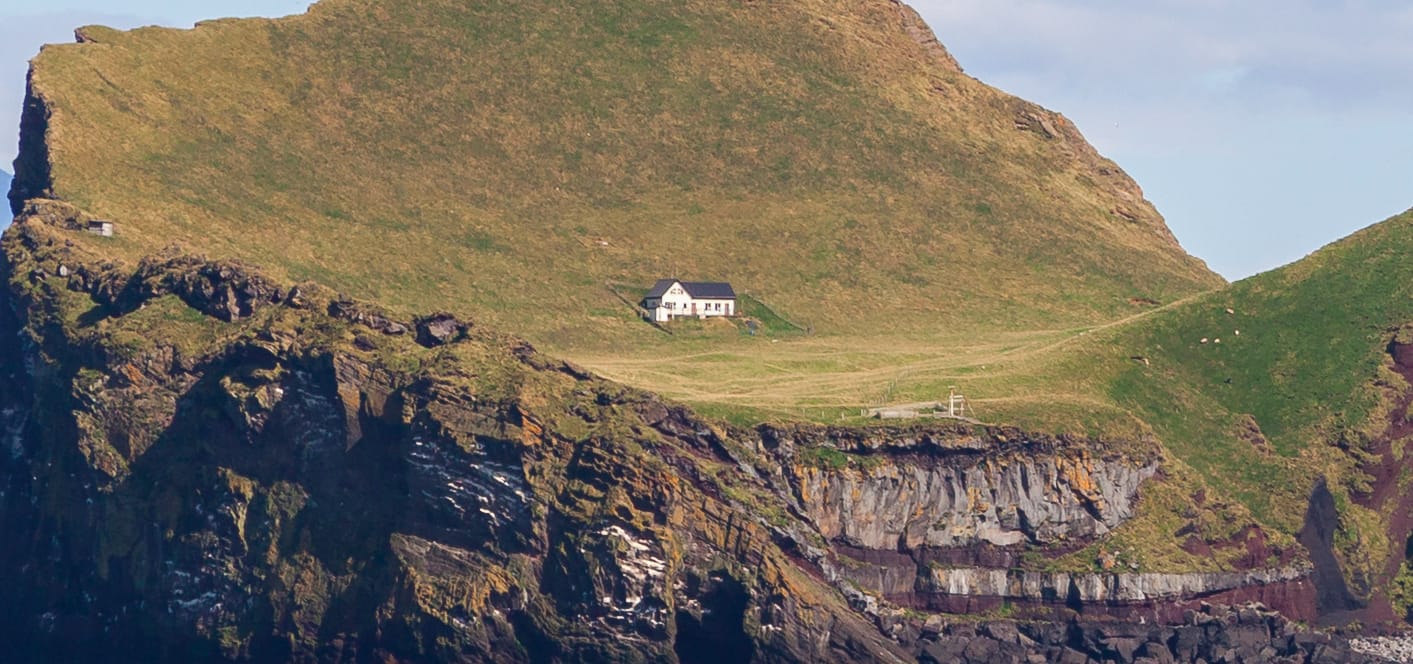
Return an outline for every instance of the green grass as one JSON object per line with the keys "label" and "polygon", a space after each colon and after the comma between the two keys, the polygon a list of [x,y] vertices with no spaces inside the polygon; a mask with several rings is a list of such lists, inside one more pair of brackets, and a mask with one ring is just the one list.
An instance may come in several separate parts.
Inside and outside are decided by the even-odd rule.
{"label": "green grass", "polygon": [[808,328],[784,318],[766,304],[747,294],[739,294],[738,299],[739,314],[753,321],[757,326],[754,333],[770,336],[780,336],[800,334],[806,332]]}
{"label": "green grass", "polygon": [[[1347,475],[1319,460],[1330,455],[1335,441],[1348,440],[1357,449],[1368,435],[1381,432],[1384,421],[1378,382],[1390,380],[1380,369],[1389,362],[1385,347],[1398,329],[1413,322],[1413,267],[1405,258],[1413,247],[1413,214],[1404,214],[1338,242],[1291,266],[1248,279],[1186,305],[1154,314],[1145,324],[1115,337],[1123,353],[1146,356],[1150,365],[1129,362],[1113,377],[1108,390],[1113,401],[1151,424],[1167,446],[1218,485],[1229,486],[1261,516],[1289,527],[1298,527],[1301,503],[1315,474]],[[1265,454],[1235,435],[1238,421],[1247,415],[1258,425],[1274,452]]]}
{"label": "green grass", "polygon": [[[1173,518],[1196,489],[1231,502],[1237,512],[1208,524],[1244,524],[1253,519],[1287,538],[1300,528],[1310,487],[1319,475],[1329,478],[1343,515],[1342,542],[1353,568],[1373,568],[1384,545],[1376,537],[1384,517],[1349,503],[1348,494],[1366,480],[1354,468],[1364,442],[1383,431],[1390,406],[1380,386],[1403,382],[1386,370],[1388,341],[1413,329],[1413,242],[1413,214],[1408,212],[1330,246],[1300,262],[1167,307],[1141,310],[1132,319],[1098,327],[989,337],[990,342],[950,345],[881,338],[853,346],[813,337],[761,343],[741,342],[729,352],[711,354],[712,370],[698,375],[676,370],[677,381],[658,376],[674,395],[711,406],[710,412],[739,421],[755,418],[837,421],[846,404],[934,400],[954,387],[969,396],[981,420],[1115,440],[1157,439],[1184,470],[1178,478],[1154,487],[1139,520],[1115,536],[1155,565],[1197,565],[1170,536],[1183,522]],[[611,375],[632,381],[652,362],[610,361]],[[1254,423],[1266,445],[1241,432]],[[731,381],[710,381],[713,372],[732,375]]]}

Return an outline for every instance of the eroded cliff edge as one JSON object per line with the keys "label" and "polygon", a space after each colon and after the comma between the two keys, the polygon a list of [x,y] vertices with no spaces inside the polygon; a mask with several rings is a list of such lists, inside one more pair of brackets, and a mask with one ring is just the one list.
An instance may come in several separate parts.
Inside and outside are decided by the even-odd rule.
{"label": "eroded cliff edge", "polygon": [[722,496],[722,487],[751,490],[752,482],[700,437],[664,437],[637,413],[652,399],[539,356],[531,347],[444,315],[400,323],[313,286],[278,285],[244,266],[172,254],[129,267],[105,263],[66,238],[79,213],[61,204],[35,202],[6,235],[4,332],[21,343],[7,346],[3,389],[6,447],[0,517],[12,542],[0,563],[7,591],[6,630],[44,653],[130,652],[133,657],[171,657],[178,653],[269,660],[334,657],[449,660],[662,659],[708,642],[789,659],[899,660],[908,656],[782,550],[771,530]]}
{"label": "eroded cliff edge", "polygon": [[6,236],[0,332],[19,341],[3,348],[0,526],[15,544],[0,554],[6,630],[31,658],[121,652],[138,659],[189,654],[240,659],[647,660],[712,656],[779,661],[909,661],[946,637],[919,610],[981,613],[1012,602],[1052,616],[1145,615],[1182,622],[1199,599],[1265,599],[1298,616],[1308,575],[1300,561],[1286,557],[1280,567],[1190,575],[1116,569],[1079,573],[1028,570],[1027,550],[1060,555],[1092,543],[1133,516],[1145,480],[1162,471],[1155,445],[1048,437],[1009,429],[961,426],[842,428],[799,426],[728,427],[543,356],[527,345],[444,313],[402,321],[311,284],[282,284],[247,266],[170,252],[131,266],[108,261],[75,236],[86,216],[65,203],[32,199]]}

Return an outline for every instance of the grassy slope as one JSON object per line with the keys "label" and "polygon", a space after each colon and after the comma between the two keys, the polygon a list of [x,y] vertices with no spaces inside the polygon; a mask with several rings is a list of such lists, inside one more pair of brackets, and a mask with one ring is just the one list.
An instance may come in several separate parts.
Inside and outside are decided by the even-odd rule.
{"label": "grassy slope", "polygon": [[[1114,377],[1109,392],[1114,401],[1152,424],[1172,450],[1220,485],[1227,486],[1270,521],[1289,528],[1297,527],[1312,476],[1322,472],[1340,478],[1343,455],[1333,455],[1331,443],[1345,439],[1357,449],[1368,436],[1380,434],[1388,416],[1378,384],[1403,382],[1387,370],[1386,345],[1399,329],[1413,322],[1413,264],[1406,259],[1413,249],[1413,213],[1405,213],[1329,246],[1291,266],[1257,276],[1154,317],[1143,326],[1123,333],[1117,340],[1127,349],[1150,358],[1150,367],[1129,361]],[[1250,415],[1272,447],[1268,454],[1235,435],[1243,418]]]}
{"label": "grassy slope", "polygon": [[[759,344],[735,334],[673,341],[643,325],[601,285],[606,281],[645,284],[666,273],[730,280],[787,316],[850,348],[894,346],[874,339],[901,337],[933,345],[1008,331],[1073,327],[1124,315],[1133,296],[1169,300],[1221,283],[1171,240],[1157,215],[1117,167],[1097,156],[1065,121],[969,79],[908,34],[908,17],[890,2],[847,3],[819,0],[736,5],[707,2],[476,3],[327,0],[300,18],[211,22],[193,31],[84,29],[91,43],[47,48],[35,62],[34,85],[53,111],[50,140],[57,194],[120,222],[121,249],[134,256],[176,242],[319,281],[401,310],[456,309],[580,359],[707,350],[736,352],[747,377]],[[1044,118],[1055,137],[1015,128],[1025,112]]]}
{"label": "grassy slope", "polygon": [[[1067,409],[1062,399],[1049,406],[1038,396],[1017,409],[1002,398],[991,406],[1001,416],[1035,425],[1080,429],[1111,435],[1155,434],[1184,469],[1196,471],[1186,482],[1235,499],[1263,523],[1289,535],[1301,527],[1309,491],[1317,476],[1327,476],[1342,513],[1337,541],[1348,564],[1375,576],[1390,550],[1385,534],[1389,515],[1374,513],[1351,502],[1350,491],[1366,488],[1367,477],[1354,468],[1372,438],[1382,434],[1389,420],[1389,390],[1404,389],[1403,380],[1389,370],[1388,343],[1397,334],[1407,337],[1413,317],[1413,211],[1368,228],[1287,267],[1253,277],[1130,322],[1066,340],[1042,353],[999,363],[975,385],[1012,386],[1012,394],[1070,393],[1089,401],[1089,407]],[[1249,432],[1253,422],[1267,443],[1260,445]],[[1150,522],[1169,518],[1152,512]]]}

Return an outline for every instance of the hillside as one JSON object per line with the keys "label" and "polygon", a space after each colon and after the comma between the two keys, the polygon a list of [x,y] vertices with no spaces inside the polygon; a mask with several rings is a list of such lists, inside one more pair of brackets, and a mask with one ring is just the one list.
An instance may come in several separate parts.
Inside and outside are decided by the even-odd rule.
{"label": "hillside", "polygon": [[[1134,298],[1166,302],[1222,283],[1178,245],[1134,182],[1089,147],[1068,120],[966,77],[910,9],[888,0],[727,5],[702,1],[556,4],[326,0],[299,18],[210,22],[191,30],[82,28],[80,44],[47,47],[33,63],[31,122],[48,121],[18,161],[21,181],[11,204],[44,191],[119,223],[122,239],[115,249],[133,258],[175,243],[215,256],[247,259],[294,280],[313,280],[403,311],[450,308],[574,358],[637,347],[641,358],[675,350],[604,287],[619,283],[631,299],[663,274],[727,280],[817,334],[848,339],[1067,328],[1131,314]],[[742,344],[733,336],[707,345],[719,351]]]}
{"label": "hillside", "polygon": [[[1413,595],[1394,581],[1407,554],[1405,544],[1413,529],[1406,516],[1413,504],[1404,456],[1412,431],[1408,426],[1413,395],[1413,356],[1406,351],[1413,338],[1413,267],[1406,258],[1413,249],[1412,210],[1343,239],[1290,266],[1256,276],[1156,316],[1116,339],[1122,347],[1148,359],[1146,363],[1128,361],[1109,385],[1113,401],[1150,423],[1173,452],[1220,486],[1227,487],[1266,521],[1292,534],[1302,527],[1307,500],[1319,477],[1327,480],[1340,516],[1335,551],[1357,604],[1372,597],[1374,619],[1403,618],[1413,606]],[[1391,598],[1395,612],[1379,606]]]}
{"label": "hillside", "polygon": [[[1333,603],[1342,609],[1360,608],[1367,623],[1405,617],[1413,603],[1413,565],[1405,563],[1413,497],[1406,462],[1413,378],[1413,266],[1406,258],[1413,249],[1413,211],[1362,230],[1293,264],[1169,306],[1042,345],[997,352],[977,362],[956,361],[937,375],[921,372],[904,376],[893,392],[901,402],[937,394],[950,381],[981,397],[973,406],[987,416],[1049,430],[1128,439],[1154,436],[1171,456],[1162,500],[1168,503],[1119,533],[1111,546],[1130,546],[1176,563],[1171,553],[1190,546],[1187,535],[1210,536],[1210,531],[1185,529],[1173,516],[1190,509],[1200,495],[1238,505],[1271,532],[1299,539],[1305,548],[1330,548],[1329,585],[1340,586]],[[1329,518],[1333,539],[1322,545],[1309,539],[1312,519]],[[1319,484],[1329,489],[1328,513],[1311,512]]]}

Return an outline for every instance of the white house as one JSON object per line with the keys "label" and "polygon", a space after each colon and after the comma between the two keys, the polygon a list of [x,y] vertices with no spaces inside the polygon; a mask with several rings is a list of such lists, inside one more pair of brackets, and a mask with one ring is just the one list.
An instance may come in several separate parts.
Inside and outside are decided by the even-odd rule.
{"label": "white house", "polygon": [[688,316],[702,318],[721,316],[735,316],[737,309],[736,294],[729,283],[715,282],[684,282],[674,279],[663,279],[656,282],[644,298],[642,304],[655,322],[666,322],[678,317]]}

